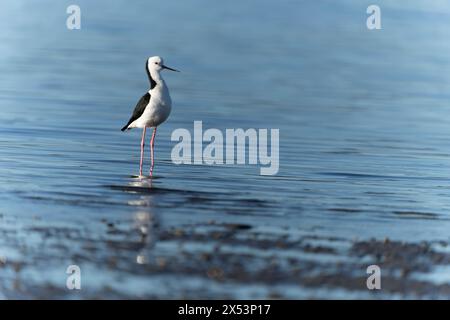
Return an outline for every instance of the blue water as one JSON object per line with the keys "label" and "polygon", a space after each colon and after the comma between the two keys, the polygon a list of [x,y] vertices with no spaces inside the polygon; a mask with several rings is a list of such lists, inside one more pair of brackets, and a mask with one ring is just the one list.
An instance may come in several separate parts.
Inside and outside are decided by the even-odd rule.
{"label": "blue water", "polygon": [[[36,285],[31,295],[12,286],[9,270],[0,268],[1,289],[6,297],[45,297],[44,284],[65,284],[65,267],[70,264],[83,263],[96,286],[120,280],[125,296],[144,296],[177,278],[154,278],[151,272],[143,273],[151,283],[143,287],[134,278],[131,266],[140,255],[148,256],[159,247],[158,235],[138,250],[131,247],[120,254],[103,249],[86,254],[85,242],[95,247],[97,241],[110,237],[104,224],[105,219],[132,230],[142,219],[156,219],[161,230],[205,223],[244,223],[256,228],[274,228],[268,233],[290,228],[317,235],[347,238],[388,238],[406,241],[449,240],[450,209],[450,5],[443,1],[409,1],[407,5],[392,1],[377,1],[382,9],[382,30],[370,31],[365,27],[366,9],[372,1],[245,1],[235,2],[187,1],[183,2],[151,1],[77,1],[82,13],[81,31],[66,29],[66,3],[53,1],[5,1],[0,4],[0,232],[0,258],[24,263],[23,280]],[[259,176],[259,166],[174,165],[170,159],[172,131],[180,127],[193,131],[193,121],[202,120],[204,128],[276,128],[280,130],[280,170],[276,176]],[[147,182],[132,177],[138,173],[140,131],[120,132],[138,99],[149,88],[143,64],[149,55],[163,55],[166,64],[183,72],[164,74],[172,95],[173,109],[169,120],[157,129],[155,179],[150,192]],[[105,267],[111,258],[124,268]],[[104,268],[103,280],[91,272]],[[53,242],[59,242],[65,249],[58,250]],[[58,234],[64,228],[77,232]],[[150,166],[147,151],[145,171]]]}

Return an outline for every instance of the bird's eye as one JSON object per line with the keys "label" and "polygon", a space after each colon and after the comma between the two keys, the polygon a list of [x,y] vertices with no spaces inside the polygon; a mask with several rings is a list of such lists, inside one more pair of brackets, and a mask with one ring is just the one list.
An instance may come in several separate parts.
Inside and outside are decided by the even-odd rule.
{"label": "bird's eye", "polygon": [[158,64],[158,62],[155,62],[155,64]]}

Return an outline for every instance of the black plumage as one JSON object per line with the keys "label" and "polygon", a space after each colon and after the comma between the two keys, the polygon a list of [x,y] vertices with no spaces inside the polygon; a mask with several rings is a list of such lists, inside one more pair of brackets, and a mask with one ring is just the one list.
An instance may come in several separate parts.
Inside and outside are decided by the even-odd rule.
{"label": "black plumage", "polygon": [[146,70],[150,83],[150,89],[152,89],[157,85],[156,81],[152,78],[148,67],[148,63],[146,63]]}
{"label": "black plumage", "polygon": [[131,117],[128,122],[121,130],[122,131],[123,131],[127,130],[129,125],[136,120],[141,117],[145,110],[149,102],[151,97],[150,93],[147,92],[146,94],[141,97],[136,106]]}

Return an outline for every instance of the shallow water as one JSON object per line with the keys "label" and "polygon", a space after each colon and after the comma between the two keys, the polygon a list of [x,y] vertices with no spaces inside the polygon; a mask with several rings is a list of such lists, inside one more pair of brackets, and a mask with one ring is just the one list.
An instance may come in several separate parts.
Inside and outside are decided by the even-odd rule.
{"label": "shallow water", "polygon": [[[267,283],[264,277],[251,280],[212,276],[208,272],[219,265],[226,269],[240,256],[246,270],[256,269],[267,260],[257,260],[259,244],[247,247],[244,242],[228,249],[230,254],[211,264],[206,274],[178,254],[188,251],[194,258],[205,252],[214,255],[218,245],[226,246],[228,240],[175,238],[183,229],[197,236],[234,224],[232,240],[256,237],[317,237],[327,242],[333,237],[347,244],[355,239],[384,238],[408,242],[449,240],[450,218],[450,146],[448,139],[450,116],[450,5],[445,2],[410,1],[410,7],[402,7],[394,1],[381,1],[383,30],[368,31],[365,25],[367,1],[283,1],[275,6],[270,2],[211,3],[203,0],[178,3],[137,1],[132,5],[124,1],[78,1],[82,14],[82,30],[68,31],[65,26],[65,4],[47,1],[36,3],[13,1],[0,4],[0,71],[0,280],[0,297],[33,297],[271,297],[276,287],[288,297],[371,297],[366,288],[343,290],[327,283],[311,288],[286,286],[295,277]],[[193,131],[193,121],[202,120],[204,128],[280,128],[280,170],[276,176],[259,176],[259,166],[174,165],[170,159],[172,131],[179,127]],[[140,131],[121,132],[137,100],[148,88],[144,65],[147,55],[165,56],[165,63],[183,72],[164,74],[175,105],[169,120],[158,129],[155,176],[151,189],[146,179],[137,179]],[[84,289],[75,293],[65,289],[66,269],[69,264],[81,265]],[[432,279],[448,279],[448,269],[428,270]],[[152,269],[162,261],[174,261],[174,266],[163,272]],[[274,257],[290,252],[269,245],[266,249]],[[405,292],[393,292],[390,297],[404,296]],[[314,259],[327,259],[318,253]]]}

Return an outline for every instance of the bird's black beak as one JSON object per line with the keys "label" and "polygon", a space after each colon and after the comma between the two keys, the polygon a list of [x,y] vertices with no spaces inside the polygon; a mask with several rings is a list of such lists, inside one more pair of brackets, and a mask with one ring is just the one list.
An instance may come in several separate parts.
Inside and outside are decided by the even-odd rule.
{"label": "bird's black beak", "polygon": [[180,71],[166,66],[164,65],[160,66],[163,68],[161,69],[167,69],[171,71],[180,72]]}

